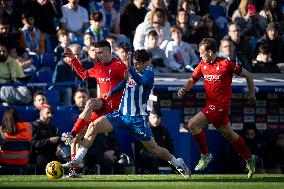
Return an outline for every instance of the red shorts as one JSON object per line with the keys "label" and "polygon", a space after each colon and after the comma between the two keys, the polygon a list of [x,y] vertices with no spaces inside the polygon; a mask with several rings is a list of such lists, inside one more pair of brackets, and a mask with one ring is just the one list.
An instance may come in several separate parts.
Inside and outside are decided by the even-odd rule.
{"label": "red shorts", "polygon": [[100,98],[100,99],[102,102],[102,108],[99,110],[95,112],[92,112],[92,116],[91,117],[88,121],[88,124],[94,121],[98,118],[102,116],[107,114],[112,113],[119,108],[120,101],[111,99],[107,99],[107,100],[103,98]]}
{"label": "red shorts", "polygon": [[228,115],[229,111],[225,109],[212,105],[210,105],[201,110],[202,113],[206,116],[208,123],[212,123],[215,128],[217,129],[222,125],[227,125],[230,121]]}

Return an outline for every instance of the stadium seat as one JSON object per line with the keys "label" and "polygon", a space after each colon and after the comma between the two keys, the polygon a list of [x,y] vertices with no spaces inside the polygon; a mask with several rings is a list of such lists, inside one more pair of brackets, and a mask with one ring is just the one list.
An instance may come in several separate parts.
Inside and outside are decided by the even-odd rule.
{"label": "stadium seat", "polygon": [[50,105],[55,106],[60,105],[60,98],[59,91],[57,90],[49,90],[45,91],[45,93],[47,100]]}
{"label": "stadium seat", "polygon": [[52,82],[53,71],[49,70],[39,70],[41,71],[37,71],[36,73],[37,79],[35,80],[39,83],[48,83]]}
{"label": "stadium seat", "polygon": [[45,53],[41,55],[40,56],[40,67],[47,67],[51,69],[52,70],[54,70],[56,65],[54,53]]}
{"label": "stadium seat", "polygon": [[216,19],[221,16],[222,17],[226,17],[226,13],[225,9],[221,6],[217,5],[208,5],[209,12],[214,18],[215,19]]}

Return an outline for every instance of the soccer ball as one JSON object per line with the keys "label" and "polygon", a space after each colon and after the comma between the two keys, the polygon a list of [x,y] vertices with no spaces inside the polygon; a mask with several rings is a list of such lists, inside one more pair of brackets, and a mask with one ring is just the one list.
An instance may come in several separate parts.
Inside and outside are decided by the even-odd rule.
{"label": "soccer ball", "polygon": [[62,177],[64,173],[64,170],[61,163],[57,161],[53,161],[48,163],[45,170],[46,174],[49,179],[58,179]]}

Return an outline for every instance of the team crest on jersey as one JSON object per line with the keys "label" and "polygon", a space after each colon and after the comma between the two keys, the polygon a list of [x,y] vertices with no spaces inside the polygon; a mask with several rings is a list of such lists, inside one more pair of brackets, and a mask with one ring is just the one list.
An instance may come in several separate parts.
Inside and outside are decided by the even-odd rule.
{"label": "team crest on jersey", "polygon": [[131,87],[135,87],[136,86],[136,82],[132,79],[131,78],[128,82],[128,86]]}
{"label": "team crest on jersey", "polygon": [[204,71],[207,67],[208,66],[203,66]]}
{"label": "team crest on jersey", "polygon": [[216,69],[218,72],[220,69],[220,67],[218,65]]}
{"label": "team crest on jersey", "polygon": [[109,71],[109,76],[111,74],[112,70],[113,69],[109,69],[108,73]]}

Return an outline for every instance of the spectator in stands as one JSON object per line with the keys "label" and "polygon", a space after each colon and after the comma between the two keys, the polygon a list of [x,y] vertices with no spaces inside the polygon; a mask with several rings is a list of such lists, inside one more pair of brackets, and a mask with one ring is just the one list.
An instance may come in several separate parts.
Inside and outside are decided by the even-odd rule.
{"label": "spectator in stands", "polygon": [[279,27],[276,23],[272,22],[267,25],[266,32],[257,42],[256,46],[256,50],[257,52],[258,48],[260,45],[265,43],[269,45],[269,48],[271,52],[271,57],[272,59],[276,64],[284,62],[284,54],[282,49],[284,48],[284,42],[282,38],[279,33]]}
{"label": "spectator in stands", "polygon": [[198,63],[199,60],[193,48],[189,43],[182,41],[182,31],[179,27],[175,26],[174,25],[171,29],[171,34],[173,41],[168,42],[165,52],[167,61],[166,64],[173,72],[183,72],[188,71],[193,72],[194,68]]}
{"label": "spectator in stands", "polygon": [[[129,63],[131,66],[131,50],[129,44],[125,42],[121,42],[120,44],[119,42],[118,49],[118,56],[119,58],[124,64],[129,65]],[[128,62],[130,61],[130,63]]]}
{"label": "spectator in stands", "polygon": [[209,38],[207,37],[213,38],[216,42],[217,46],[219,46],[220,42],[220,41],[222,38],[223,37],[221,32],[216,24],[214,19],[212,15],[208,13],[204,15],[203,14],[202,20],[203,26],[197,31],[199,34],[200,40],[199,38],[198,44],[204,38]]}
{"label": "spectator in stands", "polygon": [[65,29],[59,29],[57,32],[57,34],[58,44],[54,50],[55,62],[58,62],[64,58],[63,53],[64,55],[64,48],[66,48],[69,44],[70,41],[68,33]]}
{"label": "spectator in stands", "polygon": [[[14,153],[4,151],[6,150],[1,150],[1,141],[4,140],[26,140],[31,141],[32,137],[31,127],[29,122],[22,122],[19,118],[18,112],[14,109],[12,108],[8,108],[10,109],[5,110],[2,121],[2,124],[0,128],[0,164],[16,166],[14,165],[25,165],[29,162],[30,152],[30,151],[21,151]],[[5,156],[6,152],[9,156]],[[1,155],[3,152],[3,156]]]}
{"label": "spectator in stands", "polygon": [[31,161],[32,163],[36,163],[37,167],[37,173],[41,174],[45,174],[45,167],[48,162],[53,161],[58,159],[56,156],[56,149],[60,142],[60,136],[59,138],[57,128],[53,125],[51,123],[53,116],[53,110],[50,105],[46,104],[44,104],[41,109],[39,119],[31,123],[32,129],[32,152]]}
{"label": "spectator in stands", "polygon": [[100,12],[94,12],[90,14],[90,26],[86,31],[86,33],[91,33],[94,37],[94,42],[98,42],[98,41],[106,39],[106,38],[109,34],[109,32],[108,28],[103,25],[103,14]]}
{"label": "spectator in stands", "polygon": [[245,56],[241,53],[235,50],[235,46],[233,41],[227,36],[228,37],[225,37],[221,40],[219,48],[219,56],[234,62],[240,65],[247,70],[247,71],[252,72],[252,70],[251,66],[248,62]]}
{"label": "spectator in stands", "polygon": [[14,33],[10,33],[10,26],[11,26],[9,22],[6,18],[0,17],[0,43],[6,46],[7,50],[10,51],[10,49],[16,49],[17,46],[18,48],[18,43],[19,35]]}
{"label": "spectator in stands", "polygon": [[83,7],[78,4],[79,0],[68,0],[68,3],[62,6],[61,10],[63,15],[61,19],[60,20],[61,28],[63,28],[67,30],[69,34],[71,44],[72,43],[78,43],[82,45],[83,43],[83,35],[86,30],[89,26],[89,20],[88,11]]}
{"label": "spectator in stands", "polygon": [[176,25],[182,29],[183,36],[182,40],[188,43],[190,43],[196,47],[193,47],[197,50],[198,49],[197,45],[200,38],[198,33],[197,32],[196,33],[197,29],[193,29],[195,28],[191,26],[190,21],[189,15],[185,9],[181,8],[182,9],[178,10],[176,20]]}
{"label": "spectator in stands", "polygon": [[72,110],[79,110],[81,112],[84,110],[86,103],[89,98],[89,96],[86,90],[82,88],[77,89],[74,93],[74,97],[73,98],[75,103],[69,108]]}
{"label": "spectator in stands", "polygon": [[164,10],[162,9],[155,9],[150,12],[150,15],[149,20],[146,20],[137,26],[134,37],[133,44],[135,50],[138,49],[143,49],[147,48],[147,37],[146,37],[148,32],[154,30],[158,33],[159,38],[158,39],[158,44],[162,49],[164,46],[162,43],[170,40],[170,26],[166,24],[166,14]]}
{"label": "spectator in stands", "polygon": [[57,42],[56,37],[56,26],[57,28],[59,18],[61,18],[62,14],[61,10],[62,2],[63,1],[55,0],[34,0],[27,4],[27,5],[24,10],[29,10],[31,14],[34,18],[35,20],[34,24],[40,31],[44,33],[45,38],[46,42],[46,48],[47,52],[53,52],[53,50],[56,46]]}
{"label": "spectator in stands", "polygon": [[17,58],[16,56],[16,61],[20,66],[23,70],[25,74],[31,75],[36,74],[34,73],[38,70],[37,69],[33,64],[33,60],[30,56],[28,50],[25,49],[21,47],[18,47],[16,50]]}
{"label": "spectator in stands", "polygon": [[40,91],[36,91],[33,96],[33,103],[35,110],[41,110],[41,109],[43,105],[43,104],[47,104],[47,100],[45,95],[44,93]]}
{"label": "spectator in stands", "polygon": [[117,37],[113,35],[110,35],[105,39],[110,43],[111,47],[111,53],[114,58],[117,58],[118,56],[118,46]]}
{"label": "spectator in stands", "polygon": [[27,12],[22,14],[22,21],[24,25],[23,28],[20,29],[20,46],[28,50],[30,54],[40,55],[44,53],[45,51],[45,42],[44,35],[38,28],[34,26],[34,17],[28,13]]}
{"label": "spectator in stands", "polygon": [[[170,24],[174,23],[174,16],[171,11],[166,5],[167,5],[169,4],[165,1],[167,0],[150,0],[150,2],[147,8],[148,12],[145,17],[144,21],[148,21],[150,16],[152,10],[153,11],[155,9],[161,9],[165,11],[166,15],[167,22],[166,20],[165,24],[166,25],[170,26]],[[175,9],[174,11],[176,11]],[[176,7],[175,8],[176,10]]]}
{"label": "spectator in stands", "polygon": [[83,46],[81,52],[81,58],[83,59],[88,58],[88,48],[90,45],[91,44],[95,42],[95,38],[93,34],[89,32],[87,33],[85,33],[83,37]]}
{"label": "spectator in stands", "polygon": [[249,149],[253,154],[257,155],[262,158],[264,154],[263,154],[265,150],[264,151],[264,147],[258,135],[257,129],[255,125],[256,124],[245,124],[244,126],[243,133],[243,137]]}
{"label": "spectator in stands", "polygon": [[[17,63],[15,59],[11,58],[8,54],[8,53],[7,49],[5,45],[0,43],[0,83],[5,83],[20,82],[20,80],[25,78],[25,76],[23,70]],[[27,104],[31,101],[32,97],[31,98],[31,93],[27,87],[23,86],[4,86],[0,87],[0,103],[1,101],[7,104]]]}
{"label": "spectator in stands", "polygon": [[256,73],[280,73],[280,70],[278,66],[276,65],[271,56],[271,50],[269,49],[269,45],[264,43],[265,44],[261,44],[258,48],[258,53],[256,58],[253,62],[253,72]]}
{"label": "spectator in stands", "polygon": [[[77,76],[75,72],[74,72],[71,64],[71,60],[67,57],[64,57],[61,61],[57,63],[55,70],[52,77],[52,81],[55,82],[63,82],[70,81],[74,82],[80,80]],[[73,91],[75,90],[74,86],[65,86],[63,87],[57,87],[55,88],[59,90],[60,98],[60,102],[64,105],[71,105]],[[76,57],[76,58],[80,59],[81,53],[81,47],[79,44],[75,43],[74,43],[69,46],[69,47],[72,51]]]}
{"label": "spectator in stands", "polygon": [[241,35],[241,28],[237,23],[233,22],[228,24],[228,35],[230,39],[234,42],[236,49],[235,49],[237,53],[241,53],[245,56],[247,60],[250,65],[252,64],[252,60],[254,56],[253,55],[253,50],[252,46],[249,42],[247,38],[245,36]]}
{"label": "spectator in stands", "polygon": [[[152,131],[154,138],[158,145],[164,148],[165,148],[172,154],[174,153],[174,149],[173,140],[168,129],[161,124],[162,116],[161,110],[155,109],[150,112],[148,119],[149,119],[149,125]],[[147,171],[150,173],[154,174],[158,174],[159,172],[159,166],[168,166],[168,162],[161,160],[156,156],[152,154],[148,151],[139,143],[136,147],[137,147],[136,151],[137,155],[136,155],[138,163],[138,167],[142,169],[142,173],[147,173]]]}
{"label": "spectator in stands", "polygon": [[114,9],[113,4],[114,6],[114,0],[103,0],[103,7],[99,10],[102,14],[103,15],[103,19],[102,23],[103,27],[107,28],[109,32],[113,34],[118,35],[120,34],[120,24],[119,22],[120,20],[118,12]]}
{"label": "spectator in stands", "polygon": [[237,10],[235,10],[232,16],[232,21],[238,23],[238,24],[241,28],[242,35],[243,34],[252,37],[257,37],[257,38],[263,35],[265,28],[265,20],[257,12],[254,4],[248,0],[241,0],[241,1]]}
{"label": "spectator in stands", "polygon": [[199,1],[193,0],[182,0],[180,4],[180,8],[184,9],[188,14],[189,16],[190,25],[193,30],[196,30],[202,27],[202,19],[198,14],[197,16],[197,12],[199,12],[200,8],[198,2]]}
{"label": "spectator in stands", "polygon": [[3,140],[30,140],[30,142],[32,138],[32,134],[30,124],[29,122],[23,122],[20,120],[18,112],[13,108],[9,108],[7,109],[6,109],[3,116],[2,123],[0,131],[0,139]]}
{"label": "spectator in stands", "polygon": [[278,24],[283,23],[283,12],[282,14],[281,9],[277,0],[265,0],[265,3],[262,10],[259,12],[260,16],[264,17],[266,21],[266,24],[273,22],[278,23]]}
{"label": "spectator in stands", "polygon": [[14,33],[18,33],[19,28],[21,28],[23,26],[21,20],[21,15],[19,10],[14,5],[14,1],[12,0],[2,0],[3,8],[3,17],[9,20],[9,22],[11,25],[10,32]]}
{"label": "spectator in stands", "polygon": [[157,72],[170,72],[169,68],[167,68],[166,64],[166,60],[165,51],[161,49],[158,45],[158,35],[156,31],[154,30],[152,31],[151,31],[147,34],[148,42],[147,48],[146,50],[151,53],[151,64],[154,70],[152,71]]}
{"label": "spectator in stands", "polygon": [[268,159],[266,163],[267,172],[271,173],[282,174],[284,173],[284,134],[283,132],[279,132],[276,137],[275,139],[269,148],[269,151],[267,152],[269,155]]}
{"label": "spectator in stands", "polygon": [[125,35],[127,37],[131,39],[132,42],[133,40],[135,32],[135,31],[138,25],[144,21],[145,16],[147,12],[146,7],[145,9],[146,0],[132,0],[134,1],[130,1],[121,11],[120,21],[120,25],[121,33]]}

